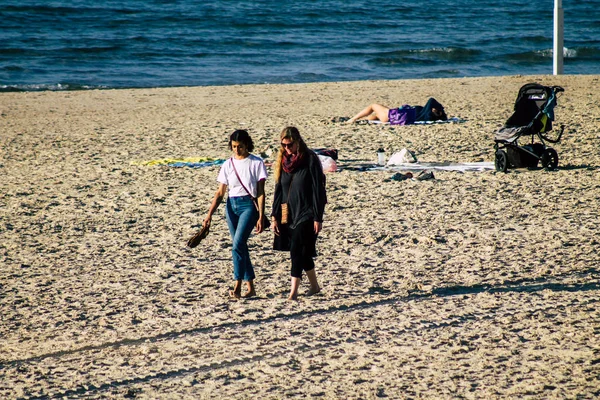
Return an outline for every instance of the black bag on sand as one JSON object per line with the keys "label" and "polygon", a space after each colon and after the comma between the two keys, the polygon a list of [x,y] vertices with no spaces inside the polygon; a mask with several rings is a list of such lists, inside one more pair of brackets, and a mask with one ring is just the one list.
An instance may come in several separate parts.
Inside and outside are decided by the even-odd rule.
{"label": "black bag on sand", "polygon": [[[263,213],[263,218],[262,222],[263,226],[263,230],[264,230],[268,229],[271,225],[270,219],[265,215]],[[254,205],[258,212],[259,210],[259,208],[257,200],[254,198],[252,198]]]}
{"label": "black bag on sand", "polygon": [[[303,223],[302,222],[303,227],[296,227],[294,230],[290,228],[290,224],[279,224],[279,235],[274,235],[273,249],[279,251],[290,251],[290,248],[292,239],[292,235],[304,235],[304,239],[302,239],[306,250],[310,251],[312,257],[317,257],[316,244],[318,235],[312,233],[313,225],[312,221],[308,221]],[[312,238],[305,237],[307,234],[312,236]],[[295,240],[298,240],[297,236]]]}
{"label": "black bag on sand", "polygon": [[209,231],[209,227],[207,226],[205,227],[204,227],[200,230],[193,236],[187,241],[187,246],[191,248],[194,248],[208,235]]}
{"label": "black bag on sand", "polygon": [[290,241],[289,224],[279,224],[279,230],[280,234],[274,236],[274,240],[273,249],[280,251],[290,251]]}

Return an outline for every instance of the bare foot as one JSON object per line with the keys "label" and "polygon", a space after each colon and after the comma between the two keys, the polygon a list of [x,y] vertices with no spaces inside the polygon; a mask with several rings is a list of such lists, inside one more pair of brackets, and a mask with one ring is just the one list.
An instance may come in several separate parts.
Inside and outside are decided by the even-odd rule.
{"label": "bare foot", "polygon": [[288,298],[288,300],[292,301],[296,301],[297,299],[297,294],[290,294]]}
{"label": "bare foot", "polygon": [[234,280],[233,290],[229,290],[229,297],[232,299],[240,299],[241,297],[241,292],[242,280],[236,280],[235,282]]}
{"label": "bare foot", "polygon": [[307,296],[311,296],[320,292],[321,291],[321,287],[317,287],[316,289],[312,289],[312,288],[307,292]]}
{"label": "bare foot", "polygon": [[[243,298],[249,298],[255,296],[256,296],[255,288],[253,280],[250,280],[246,282],[247,289],[246,293],[241,297]],[[240,291],[241,293],[241,288]]]}

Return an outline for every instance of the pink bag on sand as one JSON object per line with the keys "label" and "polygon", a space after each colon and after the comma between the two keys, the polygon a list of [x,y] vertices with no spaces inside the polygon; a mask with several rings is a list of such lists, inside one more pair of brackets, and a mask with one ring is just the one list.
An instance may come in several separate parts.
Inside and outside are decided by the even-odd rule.
{"label": "pink bag on sand", "polygon": [[337,165],[333,158],[328,156],[318,155],[318,157],[321,163],[323,170],[323,172],[336,172],[337,170]]}
{"label": "pink bag on sand", "polygon": [[405,125],[414,124],[416,119],[416,112],[415,108],[408,105],[403,105],[402,107],[394,109],[390,109],[388,114],[390,125]]}

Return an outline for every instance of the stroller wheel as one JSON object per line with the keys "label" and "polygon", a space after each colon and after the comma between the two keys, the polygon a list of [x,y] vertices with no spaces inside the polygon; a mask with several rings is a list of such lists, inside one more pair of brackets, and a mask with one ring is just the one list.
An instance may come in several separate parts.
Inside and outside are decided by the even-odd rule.
{"label": "stroller wheel", "polygon": [[495,167],[496,171],[502,172],[506,172],[508,168],[508,156],[505,150],[497,150],[495,154]]}
{"label": "stroller wheel", "polygon": [[547,148],[545,152],[542,154],[541,161],[543,168],[547,170],[553,170],[557,168],[558,164],[558,155],[556,151],[552,148]]}

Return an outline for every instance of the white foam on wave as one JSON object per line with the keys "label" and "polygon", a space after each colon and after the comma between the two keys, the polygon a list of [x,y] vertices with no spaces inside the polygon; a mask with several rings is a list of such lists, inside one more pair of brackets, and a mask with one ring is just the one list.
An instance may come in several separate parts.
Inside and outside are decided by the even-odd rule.
{"label": "white foam on wave", "polygon": [[[563,48],[563,57],[566,58],[576,58],[578,54],[577,50],[564,47]],[[537,52],[545,57],[553,57],[553,53],[554,53],[553,49],[547,49],[543,50]]]}

